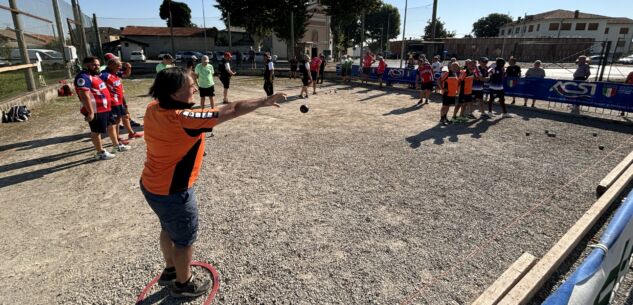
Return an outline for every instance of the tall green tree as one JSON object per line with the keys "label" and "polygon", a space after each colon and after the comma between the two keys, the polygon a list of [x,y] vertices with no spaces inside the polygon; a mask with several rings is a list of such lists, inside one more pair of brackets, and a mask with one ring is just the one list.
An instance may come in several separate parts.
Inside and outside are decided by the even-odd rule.
{"label": "tall green tree", "polygon": [[222,15],[221,19],[228,25],[229,17],[230,13],[230,25],[242,27],[250,34],[254,41],[256,50],[259,50],[264,38],[271,35],[275,25],[275,21],[279,16],[276,10],[281,1],[276,1],[272,2],[257,0],[216,0],[217,4],[214,6],[219,9]]}
{"label": "tall green tree", "polygon": [[400,22],[400,15],[397,7],[383,3],[377,11],[367,14],[365,20],[365,27],[368,34],[367,36],[372,40],[379,50],[385,50],[388,39],[397,38],[399,34]]}
{"label": "tall green tree", "polygon": [[506,14],[492,13],[485,17],[483,17],[476,21],[473,25],[473,34],[477,37],[494,37],[498,36],[499,30],[503,25],[512,22],[512,17]]}
{"label": "tall green tree", "polygon": [[168,26],[172,26],[172,20],[170,20],[170,15],[169,11],[171,6],[171,15],[173,19],[173,27],[196,27],[191,21],[191,10],[186,3],[181,2],[171,1],[171,5],[169,0],[164,0],[159,9],[159,15],[161,19],[166,20]]}
{"label": "tall green tree", "polygon": [[277,37],[286,42],[288,47],[287,50],[289,55],[295,53],[291,45],[292,41],[291,32],[291,10],[293,13],[293,18],[292,22],[294,29],[294,42],[297,43],[304,35],[307,29],[308,22],[312,15],[307,12],[307,0],[288,0],[286,1],[276,1],[277,9],[276,19],[274,19],[273,30]]}
{"label": "tall green tree", "polygon": [[[455,37],[456,35],[455,31],[448,31],[445,27],[445,23],[440,20],[440,18],[437,18],[436,23],[435,37],[436,39],[443,38],[448,38]],[[430,19],[424,29],[424,34],[423,39],[426,40],[431,40],[432,34],[432,22]]]}
{"label": "tall green tree", "polygon": [[361,25],[360,20],[362,15],[371,13],[378,9],[383,1],[379,0],[322,0],[321,3],[327,7],[326,12],[330,17],[330,25],[332,33],[332,38],[335,50],[333,54],[339,55],[341,50],[355,45],[360,43],[360,39]]}

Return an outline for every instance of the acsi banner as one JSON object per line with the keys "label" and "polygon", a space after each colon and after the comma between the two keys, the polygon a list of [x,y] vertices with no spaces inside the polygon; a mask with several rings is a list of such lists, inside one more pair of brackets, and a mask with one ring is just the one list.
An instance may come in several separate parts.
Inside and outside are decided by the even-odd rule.
{"label": "acsi banner", "polygon": [[[417,70],[413,69],[397,68],[391,68],[387,67],[382,77],[383,81],[388,85],[394,83],[414,84],[416,80]],[[352,77],[360,77],[360,67],[357,65],[352,65]],[[377,67],[372,67],[369,77],[369,80],[376,81],[378,80],[376,72]],[[341,67],[339,63],[336,67],[336,71],[337,75],[341,75]]]}
{"label": "acsi banner", "polygon": [[594,82],[563,80],[531,78],[505,78],[504,88],[506,95],[544,100],[603,108],[624,111],[633,112],[633,85],[614,83]]}
{"label": "acsi banner", "polygon": [[[543,305],[584,305],[588,304],[601,305],[610,304],[631,264],[631,256],[633,249],[633,190],[628,195],[626,200],[617,211],[602,236],[599,243],[573,274],[553,293],[546,299]],[[623,288],[627,291],[631,288]]]}

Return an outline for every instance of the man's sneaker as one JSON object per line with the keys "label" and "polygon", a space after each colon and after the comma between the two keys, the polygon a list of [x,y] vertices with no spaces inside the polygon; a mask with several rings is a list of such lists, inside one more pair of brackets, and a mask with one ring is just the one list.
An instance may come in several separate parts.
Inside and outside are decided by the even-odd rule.
{"label": "man's sneaker", "polygon": [[130,123],[132,127],[141,127],[142,125],[136,122],[131,119],[130,118]]}
{"label": "man's sneaker", "polygon": [[514,118],[515,116],[513,114],[509,113],[505,113],[501,116],[504,118]]}
{"label": "man's sneaker", "polygon": [[96,154],[95,157],[95,158],[97,161],[102,160],[109,160],[115,158],[115,155],[108,152],[109,151],[104,150],[101,152]]}
{"label": "man's sneaker", "polygon": [[128,135],[128,139],[140,138],[144,136],[144,133],[142,132],[132,132],[134,133],[129,133]]}
{"label": "man's sneaker", "polygon": [[119,143],[124,145],[128,145],[129,143],[129,141],[119,137],[118,140]]}
{"label": "man's sneaker", "polygon": [[208,279],[203,279],[192,276],[186,283],[182,284],[175,282],[173,286],[171,286],[170,295],[175,298],[193,297],[197,297],[206,293],[209,291],[212,282]]}
{"label": "man's sneaker", "polygon": [[162,286],[169,286],[174,284],[176,280],[176,273],[175,268],[171,267],[173,268],[165,268],[161,274],[161,275],[158,281],[158,284]]}
{"label": "man's sneaker", "polygon": [[113,148],[113,151],[114,153],[119,152],[129,151],[131,148],[131,146],[122,144],[119,144],[117,147]]}

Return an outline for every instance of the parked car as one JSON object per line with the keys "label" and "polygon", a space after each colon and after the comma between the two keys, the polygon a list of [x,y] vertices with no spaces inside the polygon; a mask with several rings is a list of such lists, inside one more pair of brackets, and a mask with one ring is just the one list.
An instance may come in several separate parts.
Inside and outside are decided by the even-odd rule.
{"label": "parked car", "polygon": [[12,63],[8,61],[3,59],[0,59],[0,67],[4,67],[12,65],[10,64]]}
{"label": "parked car", "polygon": [[629,56],[622,57],[619,59],[618,59],[617,63],[624,64],[633,64],[633,54],[631,55],[627,55]]}
{"label": "parked car", "polygon": [[170,55],[172,54],[168,51],[163,51],[159,53],[158,58],[158,59],[162,60],[165,55]]}
{"label": "parked car", "polygon": [[177,52],[176,53],[176,60],[179,61],[186,61],[191,60],[195,55],[196,60],[200,60],[200,59],[203,55],[203,53],[194,51],[179,51]]}
{"label": "parked car", "polygon": [[[46,67],[46,66],[51,67],[54,69],[59,69],[65,66],[65,63],[63,59],[63,55],[59,52],[53,50],[45,49],[27,49],[28,56],[31,63],[34,63],[38,60],[37,56],[39,53],[39,56],[42,61],[42,65]],[[19,49],[12,49],[10,55],[10,60],[15,64],[21,64],[22,62],[20,53]]]}
{"label": "parked car", "polygon": [[138,61],[144,62],[146,61],[146,57],[143,52],[144,51],[132,51],[130,54],[130,60],[131,62]]}
{"label": "parked car", "polygon": [[591,55],[593,56],[589,56],[589,63],[592,64],[600,64],[602,61],[604,57],[605,56],[599,55]]}

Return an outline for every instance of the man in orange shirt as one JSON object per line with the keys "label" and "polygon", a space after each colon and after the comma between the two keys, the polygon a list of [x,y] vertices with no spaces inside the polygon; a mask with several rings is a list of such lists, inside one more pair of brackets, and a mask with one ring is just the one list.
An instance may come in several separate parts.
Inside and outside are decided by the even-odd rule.
{"label": "man in orange shirt", "polygon": [[197,237],[198,215],[196,200],[193,186],[199,173],[204,153],[205,139],[204,132],[210,132],[214,126],[248,113],[260,107],[272,106],[279,107],[277,103],[286,99],[286,94],[278,93],[268,97],[235,102],[219,109],[192,109],[194,94],[198,91],[195,82],[183,68],[169,68],[159,72],[150,90],[150,94],[155,100],[148,105],[144,117],[145,138],[147,145],[147,157],[140,181],[140,187],[149,205],[159,218],[161,226],[160,245],[165,261],[165,268],[159,279],[160,285],[171,285],[170,294],[174,297],[197,297],[207,292],[211,284],[208,279],[193,278],[190,268],[193,251],[192,246]]}
{"label": "man in orange shirt", "polygon": [[[460,72],[459,80],[460,82],[460,91],[459,95],[458,102],[454,110],[453,118],[454,120],[464,122],[468,120],[468,118],[464,116],[466,108],[470,108],[471,104],[472,100],[472,89],[473,87],[475,62],[470,60],[466,60],[465,63],[466,68]],[[457,118],[457,114],[460,109],[459,116]],[[470,114],[470,109],[469,110],[469,116]]]}

